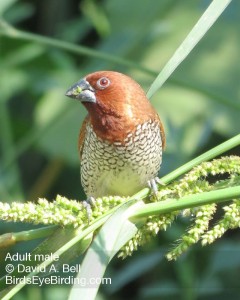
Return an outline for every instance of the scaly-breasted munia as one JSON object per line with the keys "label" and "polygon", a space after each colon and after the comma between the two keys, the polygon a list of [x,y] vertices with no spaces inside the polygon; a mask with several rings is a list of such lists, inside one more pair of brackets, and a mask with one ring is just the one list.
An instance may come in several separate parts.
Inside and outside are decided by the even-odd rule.
{"label": "scaly-breasted munia", "polygon": [[86,107],[88,114],[84,121],[79,134],[78,147],[80,155],[81,165],[81,180],[84,190],[88,197],[98,197],[110,195],[114,195],[127,196],[132,195],[144,187],[157,176],[162,160],[162,150],[165,144],[165,136],[163,126],[157,113],[150,103],[141,87],[131,78],[121,73],[110,71],[100,71],[88,75],[76,83],[66,92],[66,96],[79,100]]}

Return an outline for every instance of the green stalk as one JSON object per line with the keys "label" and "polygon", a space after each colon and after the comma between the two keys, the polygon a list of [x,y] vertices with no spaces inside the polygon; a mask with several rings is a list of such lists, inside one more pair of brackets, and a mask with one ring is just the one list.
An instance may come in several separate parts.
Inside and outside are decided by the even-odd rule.
{"label": "green stalk", "polygon": [[228,201],[240,197],[240,186],[236,186],[232,187],[214,191],[199,193],[201,194],[196,194],[183,197],[180,199],[174,199],[157,202],[148,204],[143,207],[137,208],[133,213],[129,219],[134,222],[140,218],[158,214],[163,214],[188,208],[196,207],[208,204],[217,203]]}
{"label": "green stalk", "polygon": [[233,0],[213,0],[196,24],[194,26],[191,31],[187,36],[161,71],[152,84],[147,94],[150,99],[153,95],[164,83],[171,75],[181,63],[189,54],[208,31],[230,3]]}
{"label": "green stalk", "polygon": [[24,31],[16,29],[7,23],[3,20],[0,20],[0,34],[12,38],[19,39],[39,43],[44,45],[56,47],[74,53],[78,54],[97,58],[101,60],[104,60],[121,65],[132,68],[136,68],[150,75],[155,76],[157,73],[139,64],[133,62],[108,53],[106,53],[91,49],[80,45],[76,45],[68,42],[55,39]]}
{"label": "green stalk", "polygon": [[40,228],[26,231],[7,233],[0,236],[0,248],[4,247],[8,247],[12,246],[16,243],[24,241],[27,241],[35,239],[43,238],[48,236],[54,232],[56,230],[57,226],[47,226],[49,227]]}

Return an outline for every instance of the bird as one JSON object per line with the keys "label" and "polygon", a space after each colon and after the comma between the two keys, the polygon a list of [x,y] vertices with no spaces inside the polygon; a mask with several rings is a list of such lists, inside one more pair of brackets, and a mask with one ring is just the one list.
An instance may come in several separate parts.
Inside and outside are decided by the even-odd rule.
{"label": "bird", "polygon": [[130,77],[124,74],[113,71],[98,71],[87,75],[78,81],[68,89],[65,95],[69,97],[80,101],[86,109],[88,113],[84,120],[80,130],[78,142],[78,149],[80,157],[81,173],[81,181],[84,191],[88,198],[94,199],[105,196],[132,196],[150,183],[154,183],[160,169],[162,161],[162,154],[166,142],[164,128],[158,114],[151,104],[144,91],[138,83]]}

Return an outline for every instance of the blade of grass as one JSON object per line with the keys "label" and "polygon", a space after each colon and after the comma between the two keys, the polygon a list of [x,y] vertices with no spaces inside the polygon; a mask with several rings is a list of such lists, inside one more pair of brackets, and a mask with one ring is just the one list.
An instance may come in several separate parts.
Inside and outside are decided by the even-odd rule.
{"label": "blade of grass", "polygon": [[2,19],[0,19],[0,35],[3,35],[12,38],[29,41],[39,43],[45,45],[59,48],[63,50],[70,51],[70,52],[82,55],[89,56],[105,60],[114,63],[128,67],[136,68],[150,75],[156,76],[156,72],[153,71],[139,64],[112,54],[99,51],[86,47],[79,45],[72,44],[72,43],[55,39],[24,31],[16,29]]}
{"label": "blade of grass", "polygon": [[[130,200],[122,205],[108,220],[103,226],[98,234],[95,238],[85,257],[77,278],[82,283],[84,279],[84,286],[78,283],[74,285],[69,296],[69,300],[81,299],[94,300],[101,283],[100,278],[103,278],[104,273],[111,259],[127,241],[135,235],[137,231],[137,227],[131,222],[127,221],[129,214],[129,207],[131,206],[130,210],[136,209],[136,206],[143,205],[142,201],[136,203],[136,200]],[[92,285],[91,282],[93,278],[97,279]]]}
{"label": "blade of grass", "polygon": [[54,225],[53,226],[49,226],[36,229],[29,230],[25,231],[17,232],[5,233],[7,234],[0,235],[0,248],[10,247],[19,242],[32,240],[41,238],[46,237],[53,233],[53,231],[58,227]]}
{"label": "blade of grass", "polygon": [[230,3],[233,0],[224,0],[220,1],[218,0],[214,0],[209,6],[203,14],[199,20],[190,32],[186,38],[178,48],[154,81],[151,86],[147,93],[147,97],[151,98],[155,92],[159,89],[170,76],[174,71],[193,49],[196,45],[202,38]]}
{"label": "blade of grass", "polygon": [[151,215],[156,215],[167,213],[174,211],[182,210],[182,209],[201,206],[206,204],[217,203],[228,201],[240,197],[240,186],[233,187],[197,194],[186,196],[179,199],[174,199],[168,200],[147,204],[143,207],[140,207],[135,210],[129,219],[134,222],[138,221],[140,218],[147,217]]}

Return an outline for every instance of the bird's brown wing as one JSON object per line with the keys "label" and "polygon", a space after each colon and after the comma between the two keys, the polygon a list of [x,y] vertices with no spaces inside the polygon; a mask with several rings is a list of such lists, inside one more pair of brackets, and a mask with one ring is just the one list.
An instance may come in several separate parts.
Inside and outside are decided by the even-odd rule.
{"label": "bird's brown wing", "polygon": [[162,142],[162,146],[163,150],[165,149],[166,145],[166,138],[164,128],[162,123],[158,115],[159,127],[160,127],[160,131]]}
{"label": "bird's brown wing", "polygon": [[89,115],[87,115],[84,120],[79,133],[78,144],[78,150],[80,157],[81,160],[82,155],[84,142],[85,138],[86,131],[86,127],[89,122]]}

